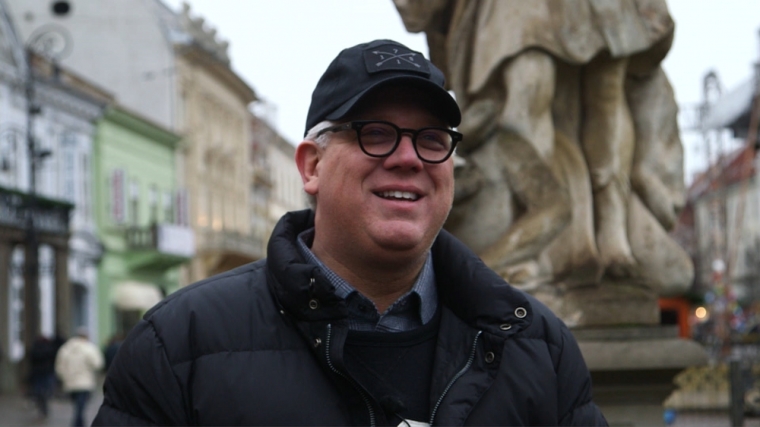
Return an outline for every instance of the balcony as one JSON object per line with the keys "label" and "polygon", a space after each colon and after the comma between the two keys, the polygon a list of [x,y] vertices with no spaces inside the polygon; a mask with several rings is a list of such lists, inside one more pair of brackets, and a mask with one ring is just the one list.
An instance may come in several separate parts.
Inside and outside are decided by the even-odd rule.
{"label": "balcony", "polygon": [[69,236],[69,218],[74,205],[66,202],[31,195],[27,193],[0,187],[0,227],[6,227],[19,230],[26,230],[30,216],[37,232],[60,236]]}
{"label": "balcony", "polygon": [[265,256],[265,249],[263,240],[259,237],[248,234],[225,230],[220,231],[208,230],[204,230],[199,251],[208,254],[224,254],[235,255],[252,260],[257,260]]}
{"label": "balcony", "polygon": [[227,230],[216,231],[212,230],[205,230],[199,233],[199,244],[198,248],[199,258],[202,263],[205,277],[220,273],[260,259],[265,256],[265,244],[262,239],[249,234],[243,234],[238,232]]}
{"label": "balcony", "polygon": [[127,229],[125,235],[129,253],[127,257],[127,263],[132,270],[164,270],[186,262],[195,255],[195,243],[193,231],[188,227],[172,224],[155,224],[149,227],[135,227]]}

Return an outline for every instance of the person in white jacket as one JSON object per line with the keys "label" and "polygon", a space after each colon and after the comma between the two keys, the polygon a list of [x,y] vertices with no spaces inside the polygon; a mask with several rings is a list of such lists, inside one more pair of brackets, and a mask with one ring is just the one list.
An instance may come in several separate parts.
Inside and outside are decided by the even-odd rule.
{"label": "person in white jacket", "polygon": [[104,362],[100,349],[88,340],[88,331],[81,327],[73,338],[69,339],[60,349],[55,360],[55,370],[62,383],[64,391],[70,394],[74,405],[74,416],[72,426],[84,426],[84,409],[97,382],[97,372],[103,368]]}

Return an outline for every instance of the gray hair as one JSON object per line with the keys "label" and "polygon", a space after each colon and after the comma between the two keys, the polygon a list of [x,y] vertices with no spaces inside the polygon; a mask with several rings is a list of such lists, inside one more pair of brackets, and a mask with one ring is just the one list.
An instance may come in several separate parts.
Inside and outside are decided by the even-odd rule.
{"label": "gray hair", "polygon": [[[304,141],[313,141],[322,149],[326,148],[331,136],[331,132],[327,132],[321,135],[317,136],[320,131],[324,129],[335,125],[337,122],[326,120],[319,123],[310,129],[309,130],[304,138]],[[307,201],[312,210],[316,210],[316,197],[308,193],[305,193]]]}
{"label": "gray hair", "polygon": [[326,120],[319,123],[313,127],[309,130],[303,140],[312,141],[322,148],[325,148],[330,138],[329,131],[321,135],[317,136],[318,133],[324,129],[335,125],[337,122]]}

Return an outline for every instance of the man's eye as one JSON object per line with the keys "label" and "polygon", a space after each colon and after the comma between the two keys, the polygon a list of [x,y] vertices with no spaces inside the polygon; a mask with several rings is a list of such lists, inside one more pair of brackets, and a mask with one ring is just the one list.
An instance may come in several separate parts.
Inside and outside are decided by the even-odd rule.
{"label": "man's eye", "polygon": [[392,138],[395,134],[394,130],[388,126],[376,125],[372,125],[363,127],[361,133],[362,137],[370,137],[375,138],[388,137]]}
{"label": "man's eye", "polygon": [[417,137],[417,144],[429,149],[447,149],[450,144],[450,137],[447,133],[439,131],[431,130],[433,131],[427,131],[420,133]]}

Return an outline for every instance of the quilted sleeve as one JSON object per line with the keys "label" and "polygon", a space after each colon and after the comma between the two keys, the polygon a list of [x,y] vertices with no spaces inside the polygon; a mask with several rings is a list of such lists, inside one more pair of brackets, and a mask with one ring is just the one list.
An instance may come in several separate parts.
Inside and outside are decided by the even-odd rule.
{"label": "quilted sleeve", "polygon": [[156,425],[189,425],[193,423],[187,418],[186,400],[180,383],[170,363],[165,346],[153,325],[149,321],[143,320],[138,323],[120,348],[108,372],[104,385],[104,400],[92,425],[97,426]]}
{"label": "quilted sleeve", "polygon": [[561,426],[607,426],[608,424],[601,411],[592,399],[592,384],[589,372],[577,343],[567,327],[558,319],[556,320],[560,323],[561,333],[560,353],[557,359],[556,369],[558,380],[558,414]]}

